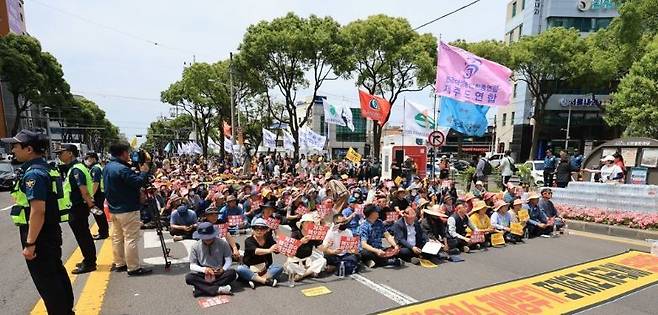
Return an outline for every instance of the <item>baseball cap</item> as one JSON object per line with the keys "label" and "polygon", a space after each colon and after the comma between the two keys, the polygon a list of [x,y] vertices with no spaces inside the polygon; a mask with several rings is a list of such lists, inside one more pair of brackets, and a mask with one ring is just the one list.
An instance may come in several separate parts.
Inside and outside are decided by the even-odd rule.
{"label": "baseball cap", "polygon": [[75,156],[78,156],[78,147],[72,144],[61,144],[59,148],[55,149],[53,152],[57,154],[62,152],[64,151],[68,151],[72,152]]}
{"label": "baseball cap", "polygon": [[98,154],[95,152],[91,151],[89,152],[85,155],[85,159],[88,158],[95,158],[97,160],[99,159]]}
{"label": "baseball cap", "polygon": [[40,141],[45,141],[49,139],[45,134],[24,129],[17,134],[13,137],[9,138],[3,138],[0,140],[4,143],[12,144],[19,143],[26,143]]}

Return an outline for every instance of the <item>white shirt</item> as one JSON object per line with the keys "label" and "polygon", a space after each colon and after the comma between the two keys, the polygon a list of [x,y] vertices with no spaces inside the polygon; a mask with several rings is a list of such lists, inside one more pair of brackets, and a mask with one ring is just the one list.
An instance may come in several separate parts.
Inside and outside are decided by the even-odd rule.
{"label": "white shirt", "polygon": [[416,232],[415,227],[413,223],[410,225],[406,223],[406,220],[405,223],[407,230],[407,241],[410,245],[415,246],[416,246]]}
{"label": "white shirt", "polygon": [[500,168],[501,176],[512,176],[514,175],[512,171],[511,166],[514,162],[514,161],[511,157],[507,156],[506,156],[501,159],[501,160],[499,168]]}
{"label": "white shirt", "polygon": [[615,164],[609,164],[611,165],[606,164],[601,167],[601,181],[604,182],[617,181],[619,180],[611,180],[614,178],[619,177],[619,174],[623,172],[619,166]]}
{"label": "white shirt", "polygon": [[332,225],[325,237],[323,241],[322,246],[336,250],[340,248],[340,241],[342,236],[350,237],[350,239],[353,235],[350,229],[348,229],[341,231],[338,229],[336,225]]}

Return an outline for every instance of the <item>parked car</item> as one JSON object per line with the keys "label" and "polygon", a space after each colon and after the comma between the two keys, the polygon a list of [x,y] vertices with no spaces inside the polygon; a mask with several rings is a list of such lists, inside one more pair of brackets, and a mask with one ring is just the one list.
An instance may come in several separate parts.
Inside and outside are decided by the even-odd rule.
{"label": "parked car", "polygon": [[536,160],[532,161],[528,161],[523,164],[529,166],[531,170],[531,174],[534,181],[537,186],[543,186],[544,182],[543,183],[544,176],[543,178],[544,162],[543,160]]}
{"label": "parked car", "polygon": [[499,166],[501,161],[504,157],[504,154],[500,153],[495,153],[493,154],[487,154],[487,158],[489,161],[492,167],[495,168]]}
{"label": "parked car", "polygon": [[10,190],[13,188],[16,177],[15,170],[14,166],[9,162],[3,160],[0,164],[0,191],[5,191]]}

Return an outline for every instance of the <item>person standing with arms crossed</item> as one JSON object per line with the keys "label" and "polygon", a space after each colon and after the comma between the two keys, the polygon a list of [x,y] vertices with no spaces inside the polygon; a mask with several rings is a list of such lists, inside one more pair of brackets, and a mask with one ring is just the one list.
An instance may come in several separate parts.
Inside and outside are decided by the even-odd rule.
{"label": "person standing with arms crossed", "polygon": [[109,227],[107,219],[104,213],[100,210],[104,208],[105,195],[104,192],[105,191],[102,176],[103,167],[99,162],[98,154],[94,152],[89,152],[85,157],[85,164],[89,170],[93,182],[92,195],[95,205],[99,210],[98,214],[93,213],[96,222],[98,226],[98,234],[93,236],[93,240],[101,240],[109,237]]}
{"label": "person standing with arms crossed", "polygon": [[112,270],[116,272],[127,271],[129,276],[139,276],[151,273],[152,269],[140,267],[140,263],[138,249],[141,223],[140,218],[140,197],[141,189],[147,184],[149,167],[147,163],[139,165],[139,172],[132,171],[130,163],[129,143],[118,142],[111,145],[110,150],[111,158],[103,170],[103,180],[105,184],[106,196],[113,226],[112,233],[112,241],[114,262]]}
{"label": "person standing with arms crossed", "polygon": [[23,175],[18,177],[16,184],[11,194],[17,204],[11,210],[12,221],[18,226],[22,248],[22,254],[25,258],[29,272],[49,314],[74,314],[73,309],[74,298],[71,283],[61,259],[62,233],[59,223],[68,220],[68,205],[59,206],[63,193],[61,178],[58,171],[50,168],[44,157],[49,142],[47,136],[26,130],[22,130],[14,138],[3,138],[2,142],[12,144],[12,152],[17,160],[23,163],[20,169]]}
{"label": "person standing with arms crossed", "polygon": [[96,248],[89,227],[89,219],[90,210],[95,207],[91,191],[93,184],[91,176],[84,164],[77,160],[78,154],[78,150],[76,146],[72,144],[63,144],[60,149],[56,150],[59,159],[64,165],[63,170],[66,174],[64,178],[64,197],[69,199],[71,204],[69,224],[83,255],[83,261],[77,264],[72,274],[80,274],[90,272],[96,270]]}

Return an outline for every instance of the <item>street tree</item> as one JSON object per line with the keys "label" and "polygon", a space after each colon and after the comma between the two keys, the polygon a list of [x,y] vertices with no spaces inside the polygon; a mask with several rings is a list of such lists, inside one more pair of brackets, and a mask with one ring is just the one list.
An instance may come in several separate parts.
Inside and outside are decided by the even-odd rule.
{"label": "street tree", "polygon": [[141,146],[150,151],[156,151],[163,153],[167,144],[171,143],[173,152],[177,144],[183,142],[187,142],[191,133],[193,124],[191,115],[187,114],[182,114],[172,119],[162,117],[150,124],[146,136],[146,142]]}
{"label": "street tree", "polygon": [[191,116],[193,126],[197,141],[200,143],[204,156],[208,156],[208,148],[209,136],[212,129],[220,125],[226,114],[230,109],[230,93],[226,93],[225,85],[229,84],[222,72],[225,67],[223,62],[213,64],[203,63],[195,63],[184,69],[181,80],[171,84],[169,88],[161,93],[161,100],[164,102],[181,109]]}
{"label": "street tree", "polygon": [[70,87],[63,77],[63,71],[61,66],[51,54],[42,51],[40,43],[34,37],[10,34],[0,38],[0,78],[7,84],[8,90],[12,95],[16,118],[11,129],[14,134],[18,131],[23,114],[33,105],[45,105],[54,107],[71,100]]}
{"label": "street tree", "polygon": [[[379,95],[388,100],[392,108],[402,93],[421,90],[433,83],[435,79],[437,41],[431,34],[420,34],[414,31],[406,19],[392,17],[384,15],[375,15],[363,20],[354,21],[343,27],[341,35],[348,58],[347,67],[339,70],[349,73],[356,81],[356,85],[363,88],[373,95]],[[373,126],[373,133],[374,139],[373,148],[375,157],[379,156],[381,139],[383,127],[390,117],[390,111],[384,122],[374,121]]]}
{"label": "street tree", "polygon": [[[262,21],[249,27],[240,45],[237,66],[240,74],[249,85],[252,92],[263,96],[270,116],[275,120],[288,125],[295,140],[294,151],[295,159],[299,154],[299,130],[308,123],[314,100],[324,82],[337,79],[342,73],[336,69],[344,68],[345,59],[339,35],[340,25],[330,17],[319,17],[312,15],[306,19],[291,13],[270,21]],[[312,97],[306,102],[299,99],[297,94],[303,90],[312,91]],[[281,112],[275,107],[273,99],[278,96],[284,100]],[[300,115],[297,111],[298,106],[304,106]]]}
{"label": "street tree", "polygon": [[535,121],[532,135],[531,158],[537,153],[538,141],[542,131],[542,124],[548,100],[560,86],[571,84],[581,78],[586,72],[586,55],[583,49],[583,40],[576,29],[566,29],[558,27],[551,28],[536,36],[523,37],[517,42],[510,45],[510,58],[509,67],[515,71],[516,80],[525,81],[532,97],[533,107],[532,117]]}
{"label": "street tree", "polygon": [[625,128],[626,135],[631,136],[641,136],[654,138],[658,138],[658,87],[658,35],[655,35],[652,42],[645,49],[646,53],[641,59],[634,63],[628,74],[623,77],[619,85],[617,92],[613,94],[612,102],[606,108],[605,120],[611,125]]}

